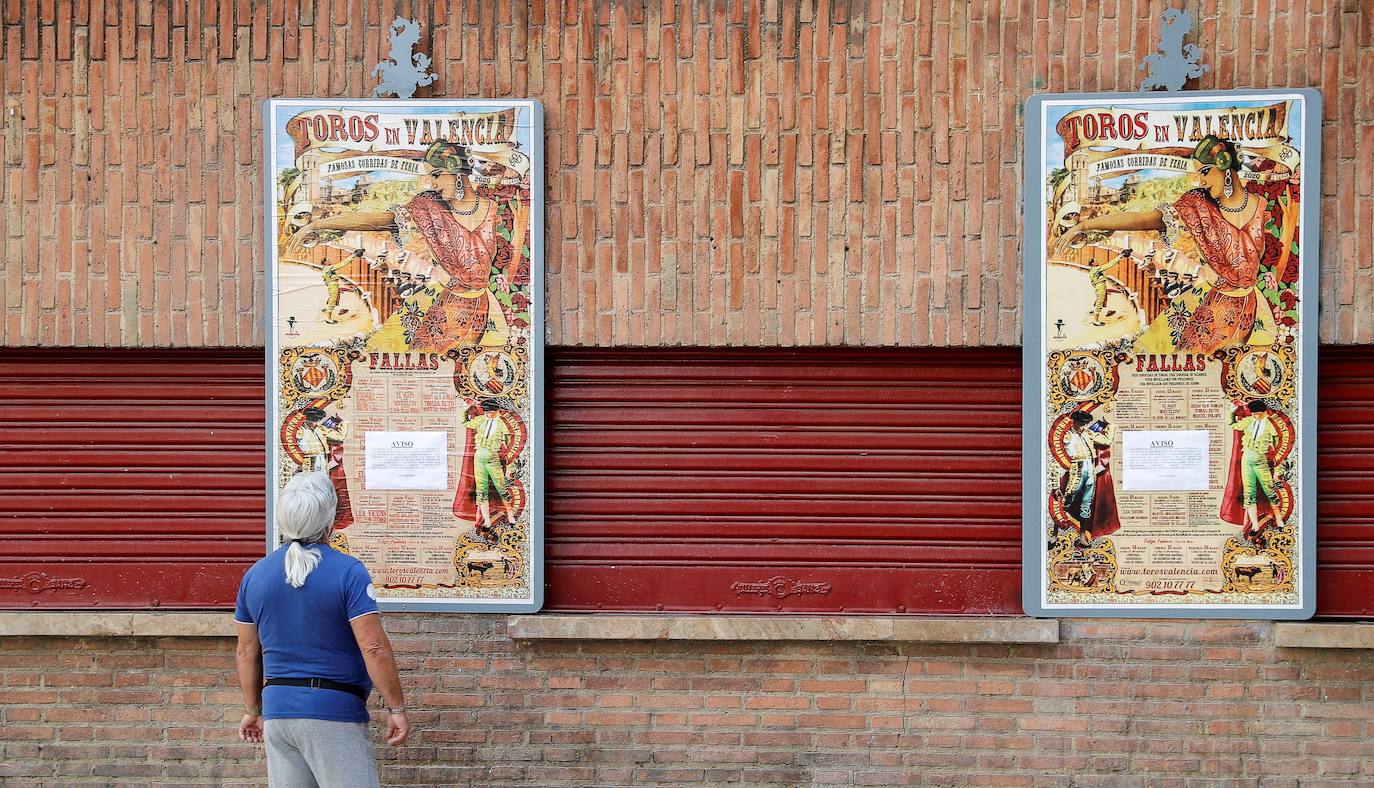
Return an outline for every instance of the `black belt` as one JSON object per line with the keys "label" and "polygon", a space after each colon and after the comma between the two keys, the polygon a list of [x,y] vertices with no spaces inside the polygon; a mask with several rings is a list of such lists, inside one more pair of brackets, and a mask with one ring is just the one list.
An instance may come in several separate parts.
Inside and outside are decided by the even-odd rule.
{"label": "black belt", "polygon": [[301,686],[320,689],[326,689],[346,692],[353,695],[366,703],[369,693],[367,689],[359,685],[345,683],[323,678],[269,678],[264,681],[264,686],[274,685],[295,686]]}

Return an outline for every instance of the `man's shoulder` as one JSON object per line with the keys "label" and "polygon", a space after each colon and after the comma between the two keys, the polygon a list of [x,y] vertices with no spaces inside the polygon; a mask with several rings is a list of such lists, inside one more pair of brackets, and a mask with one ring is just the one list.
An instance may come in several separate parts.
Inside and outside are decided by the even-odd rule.
{"label": "man's shoulder", "polygon": [[270,570],[271,567],[282,563],[277,550],[273,550],[252,564],[245,574],[245,579],[252,576],[258,575]]}
{"label": "man's shoulder", "polygon": [[361,560],[350,554],[322,545],[321,550],[323,563],[328,563],[332,571],[342,574],[346,574],[361,569],[366,571],[366,567]]}
{"label": "man's shoulder", "polygon": [[279,555],[274,551],[254,562],[243,575],[240,586],[242,600],[251,602],[255,601],[260,602],[268,595],[272,595],[274,586],[268,580],[273,577],[281,577],[284,581],[284,566]]}

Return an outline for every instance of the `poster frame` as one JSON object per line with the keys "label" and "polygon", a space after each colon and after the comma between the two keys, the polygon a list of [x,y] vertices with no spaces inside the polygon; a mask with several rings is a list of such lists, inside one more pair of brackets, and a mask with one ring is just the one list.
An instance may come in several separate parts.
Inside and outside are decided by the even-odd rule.
{"label": "poster frame", "polygon": [[531,424],[529,428],[530,472],[530,595],[523,599],[450,599],[379,597],[376,604],[383,612],[534,613],[543,608],[545,592],[544,509],[545,392],[544,388],[545,324],[544,212],[545,204],[545,132],[543,103],[536,99],[485,98],[361,99],[326,97],[267,98],[259,102],[262,116],[264,237],[267,258],[264,262],[264,338],[266,382],[266,487],[265,546],[269,553],[277,547],[274,509],[279,443],[277,439],[278,405],[276,390],[279,351],[276,333],[277,228],[274,201],[276,163],[274,140],[276,113],[289,108],[373,109],[394,114],[408,106],[450,106],[456,109],[499,106],[518,107],[530,112],[531,197],[530,234],[531,297],[530,360]]}
{"label": "poster frame", "polygon": [[[1320,92],[1311,88],[1241,89],[1218,91],[1037,94],[1028,98],[1024,106],[1022,281],[1023,285],[1022,432],[1022,597],[1025,614],[1037,617],[1256,619],[1261,620],[1306,620],[1314,615],[1316,604],[1317,411],[1318,317],[1320,252],[1321,148],[1322,102]],[[1044,285],[1043,254],[1047,221],[1043,191],[1045,111],[1047,103],[1180,102],[1270,100],[1285,99],[1301,100],[1303,136],[1299,247],[1302,254],[1298,391],[1300,396],[1298,449],[1301,457],[1301,502],[1298,512],[1300,539],[1298,605],[1116,604],[1048,605],[1044,596],[1048,559],[1044,532],[1047,503],[1044,498],[1047,453],[1043,450],[1045,387]]]}

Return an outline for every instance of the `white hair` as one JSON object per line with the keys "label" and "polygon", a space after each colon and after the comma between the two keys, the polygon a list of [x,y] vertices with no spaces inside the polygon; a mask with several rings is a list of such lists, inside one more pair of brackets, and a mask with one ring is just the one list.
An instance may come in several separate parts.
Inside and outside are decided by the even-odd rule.
{"label": "white hair", "polygon": [[285,556],[285,574],[287,583],[297,588],[303,586],[307,577],[321,561],[321,552],[312,545],[325,539],[332,525],[337,505],[337,496],[332,482],[326,472],[301,472],[290,479],[279,495],[275,512],[276,525],[283,539],[290,541]]}

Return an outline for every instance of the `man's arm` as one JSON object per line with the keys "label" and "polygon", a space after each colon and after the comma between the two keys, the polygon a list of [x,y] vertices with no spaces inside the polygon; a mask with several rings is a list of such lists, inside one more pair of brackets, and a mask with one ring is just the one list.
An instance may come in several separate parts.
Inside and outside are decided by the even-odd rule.
{"label": "man's arm", "polygon": [[482,414],[477,412],[477,405],[467,405],[464,410],[462,418],[460,420],[466,429],[476,429],[480,427],[482,422]]}
{"label": "man's arm", "polygon": [[255,625],[236,621],[238,640],[236,651],[237,670],[245,708],[245,713],[240,725],[240,736],[243,741],[262,742],[262,703],[263,671],[261,647]]}
{"label": "man's arm", "polygon": [[1092,433],[1091,439],[1094,444],[1100,446],[1110,446],[1115,439],[1117,430],[1116,425],[1105,421],[1105,428],[1103,432],[1097,433]]}
{"label": "man's arm", "polygon": [[410,724],[405,714],[403,693],[391,645],[380,621],[380,615],[373,613],[354,618],[350,623],[363,657],[369,677],[383,699],[389,711],[387,742],[393,746],[403,743],[410,733]]}
{"label": "man's arm", "polygon": [[1094,230],[1164,230],[1165,226],[1162,212],[1157,209],[1137,212],[1119,212],[1084,220],[1065,230],[1056,243],[1054,250],[1056,255],[1063,256],[1076,238]]}
{"label": "man's arm", "polygon": [[390,211],[361,213],[357,212],[314,220],[297,230],[288,241],[286,247],[289,252],[293,254],[304,248],[304,241],[313,234],[322,230],[361,231],[385,231],[396,227],[395,214]]}
{"label": "man's arm", "polygon": [[395,215],[387,210],[378,212],[356,212],[318,219],[304,226],[300,232],[312,230],[373,231],[387,230],[395,227]]}

